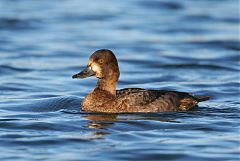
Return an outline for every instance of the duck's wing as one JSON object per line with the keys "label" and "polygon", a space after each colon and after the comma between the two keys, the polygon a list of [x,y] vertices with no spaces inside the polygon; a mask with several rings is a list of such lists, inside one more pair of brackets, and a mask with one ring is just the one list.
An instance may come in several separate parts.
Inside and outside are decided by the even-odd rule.
{"label": "duck's wing", "polygon": [[190,94],[185,92],[181,92],[164,90],[147,90],[140,88],[128,88],[117,91],[117,96],[116,100],[121,107],[126,109],[128,111],[131,109],[136,111],[137,112],[152,112],[173,111],[184,111],[189,109],[197,105],[198,102],[203,101],[209,99],[209,97],[203,96],[197,96],[195,97]]}
{"label": "duck's wing", "polygon": [[139,88],[127,88],[129,89],[124,89],[119,91],[116,98],[116,102],[118,102],[119,107],[121,107],[123,111],[142,112],[153,112],[172,111],[178,111],[177,107],[178,107],[180,102],[179,97],[176,93],[170,91],[158,90],[147,90]]}

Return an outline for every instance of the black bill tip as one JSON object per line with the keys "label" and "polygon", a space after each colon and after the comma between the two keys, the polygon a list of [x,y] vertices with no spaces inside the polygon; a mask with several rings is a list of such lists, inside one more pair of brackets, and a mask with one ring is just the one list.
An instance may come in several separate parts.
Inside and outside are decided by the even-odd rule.
{"label": "black bill tip", "polygon": [[72,79],[77,78],[78,78],[78,74],[74,74],[72,77]]}

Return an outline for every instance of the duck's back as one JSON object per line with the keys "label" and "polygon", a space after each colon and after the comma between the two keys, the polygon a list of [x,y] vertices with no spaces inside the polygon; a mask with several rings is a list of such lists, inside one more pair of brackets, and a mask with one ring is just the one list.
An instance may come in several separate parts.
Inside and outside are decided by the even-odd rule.
{"label": "duck's back", "polygon": [[117,96],[115,101],[117,105],[118,106],[119,106],[118,110],[128,112],[156,112],[177,111],[185,111],[190,109],[196,106],[198,102],[207,100],[209,97],[205,96],[197,97],[191,96],[189,93],[172,91],[162,90],[147,90],[139,88],[125,88],[127,89],[122,89],[117,91]]}

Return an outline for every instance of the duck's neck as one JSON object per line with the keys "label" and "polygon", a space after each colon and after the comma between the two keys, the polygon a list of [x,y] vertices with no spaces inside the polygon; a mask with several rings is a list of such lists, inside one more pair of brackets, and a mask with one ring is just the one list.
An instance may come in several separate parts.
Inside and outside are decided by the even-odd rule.
{"label": "duck's neck", "polygon": [[116,96],[116,87],[117,81],[108,80],[104,79],[98,79],[97,84],[97,89],[98,87],[101,91],[102,90],[106,91],[115,96]]}

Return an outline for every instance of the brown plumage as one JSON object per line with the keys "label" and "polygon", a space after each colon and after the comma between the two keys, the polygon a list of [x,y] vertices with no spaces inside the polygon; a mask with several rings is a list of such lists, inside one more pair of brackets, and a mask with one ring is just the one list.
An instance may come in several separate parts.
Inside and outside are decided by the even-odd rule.
{"label": "brown plumage", "polygon": [[82,103],[82,110],[88,112],[104,112],[113,113],[136,112],[160,112],[181,111],[185,111],[197,106],[198,102],[209,100],[209,96],[193,96],[188,93],[182,92],[162,90],[148,90],[140,88],[127,88],[119,90],[116,90],[116,85],[120,74],[119,72],[118,63],[116,58],[112,51],[106,49],[102,49],[95,52],[90,56],[87,67],[81,72],[77,74],[73,75],[73,78],[84,78],[94,76],[98,78],[97,84],[96,88],[85,97]]}

